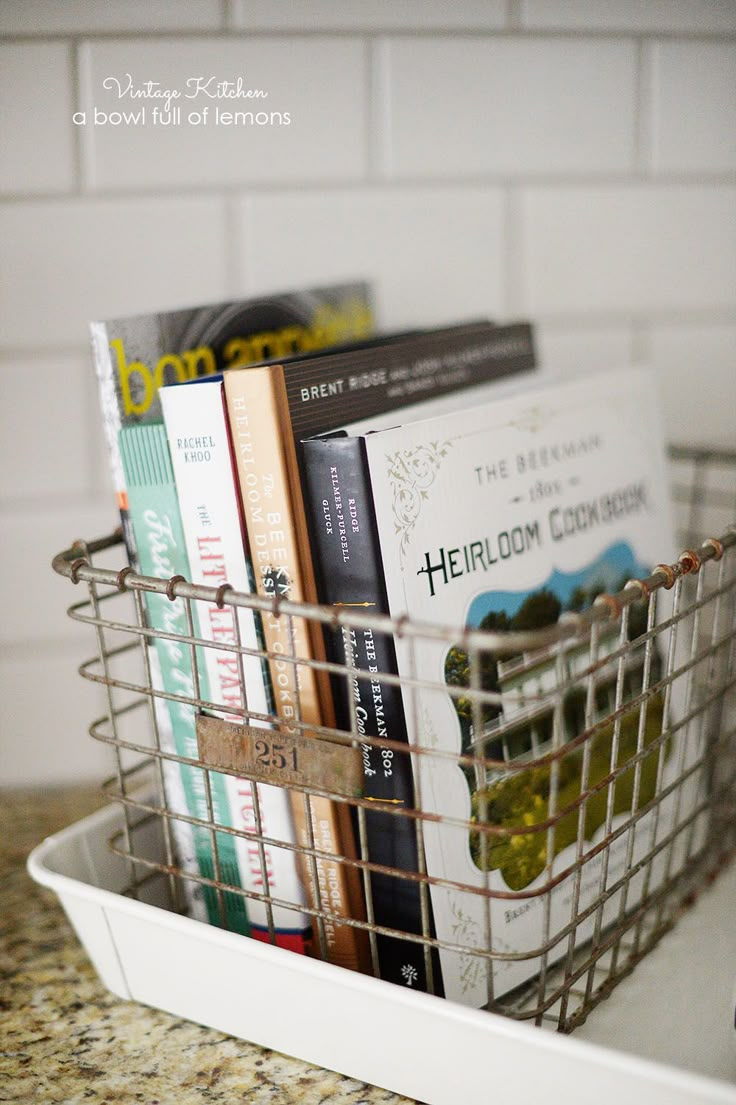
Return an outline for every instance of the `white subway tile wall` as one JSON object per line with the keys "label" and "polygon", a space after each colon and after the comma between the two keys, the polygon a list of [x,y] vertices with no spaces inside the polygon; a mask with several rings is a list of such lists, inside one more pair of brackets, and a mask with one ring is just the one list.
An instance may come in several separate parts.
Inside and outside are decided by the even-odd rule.
{"label": "white subway tile wall", "polygon": [[72,111],[72,51],[68,43],[45,43],[0,45],[0,134],[12,135],[14,141],[3,143],[3,155],[0,161],[0,189],[3,193],[24,192],[69,192],[75,185],[74,138],[69,122]]}
{"label": "white subway tile wall", "polygon": [[76,637],[64,648],[46,646],[11,650],[0,652],[0,684],[4,689],[0,702],[0,777],[3,787],[27,787],[73,784],[88,780],[101,783],[111,772],[113,762],[108,748],[90,738],[86,733],[91,720],[101,716],[106,708],[100,687],[82,683],[77,673],[75,656],[84,655],[85,639]]}
{"label": "white subway tile wall", "polygon": [[489,175],[626,173],[634,168],[636,47],[633,40],[623,41],[605,39],[479,36],[473,39],[399,37],[389,44],[390,176],[403,179],[463,178]]}
{"label": "white subway tile wall", "polygon": [[732,31],[736,30],[736,8],[731,0],[521,0],[523,24],[528,27],[550,31],[559,30],[599,30],[629,33],[662,32],[669,34]]}
{"label": "white subway tile wall", "polygon": [[[75,587],[51,571],[52,556],[76,541],[94,538],[110,532],[118,522],[109,496],[98,495],[85,496],[60,496],[54,501],[27,499],[17,507],[3,510],[3,538],[0,544],[0,576],[3,581],[3,616],[0,620],[0,655],[20,645],[39,647],[53,643],[64,650],[68,641],[80,637],[80,627],[65,616],[66,607],[84,598],[85,587]],[[90,632],[86,637],[88,650],[96,645]],[[50,700],[48,707],[58,718],[61,714]],[[44,696],[43,686],[39,684],[39,695]],[[70,690],[79,691],[74,684]]]}
{"label": "white subway tile wall", "polygon": [[508,0],[464,0],[454,3],[442,0],[374,0],[310,0],[298,4],[292,0],[231,0],[233,26],[251,31],[276,30],[304,30],[306,26],[319,31],[432,29],[473,30],[503,29],[506,24]]}
{"label": "white subway tile wall", "polygon": [[4,509],[22,509],[32,502],[52,504],[62,498],[86,498],[92,489],[92,475],[97,458],[89,446],[94,437],[87,432],[88,421],[98,413],[90,409],[89,356],[82,353],[55,352],[37,354],[21,352],[13,356],[0,355],[0,377],[2,381],[2,403],[0,407],[0,503]]}
{"label": "white subway tile wall", "polygon": [[598,325],[584,324],[566,325],[562,323],[549,322],[538,325],[536,329],[536,339],[537,355],[541,363],[563,377],[577,375],[583,367],[593,370],[609,368],[613,365],[626,364],[635,358],[634,328],[629,322],[624,321],[619,323]]}
{"label": "white subway tile wall", "polygon": [[736,52],[732,42],[692,42],[668,41],[655,44],[653,58],[654,79],[652,164],[657,170],[690,173],[736,173]]}
{"label": "white subway tile wall", "polygon": [[[116,524],[88,342],[87,319],[179,306],[364,274],[375,282],[380,323],[396,327],[478,316],[529,315],[537,322],[541,359],[565,374],[633,360],[649,360],[659,376],[667,434],[674,439],[736,447],[736,7],[732,0],[432,0],[302,0],[117,0],[5,0],[0,6],[0,348],[0,481],[2,620],[0,631],[0,786],[102,778],[108,757],[85,733],[100,698],[74,672],[85,655],[85,638],[63,612],[79,593],[49,570],[52,554],[78,537],[98,536]],[[118,95],[129,75],[136,88],[151,80],[183,91],[179,126],[154,122],[155,99]],[[186,99],[187,79],[236,80],[269,94],[252,100]],[[209,106],[207,122],[188,114]]]}
{"label": "white subway tile wall", "polygon": [[[366,101],[368,46],[359,38],[282,37],[262,40],[240,35],[236,37],[161,39],[145,42],[123,39],[85,44],[79,57],[83,107],[92,123],[79,129],[85,144],[84,166],[89,189],[215,188],[258,183],[362,181],[366,174]],[[178,125],[162,125],[163,103],[119,98],[129,76],[137,85],[149,79],[152,72],[166,89],[185,85],[171,115]],[[209,99],[209,75],[247,74],[249,88],[268,95],[245,100]],[[243,124],[238,118],[248,113],[256,121]],[[201,78],[207,91],[195,96]],[[108,90],[102,83],[115,74]]]}
{"label": "white subway tile wall", "polygon": [[[736,322],[712,323],[673,323],[667,325],[654,323],[650,331],[649,362],[657,369],[663,414],[670,439],[685,443],[701,443],[710,436],[736,450]],[[733,490],[736,510],[736,486]]]}
{"label": "white subway tile wall", "polygon": [[504,247],[504,197],[502,188],[416,187],[404,190],[374,189],[335,190],[328,193],[291,192],[256,195],[242,202],[240,223],[243,234],[241,254],[251,270],[247,290],[284,288],[294,282],[307,286],[366,274],[375,283],[378,316],[385,326],[428,325],[476,316],[505,314],[503,267]]}
{"label": "white subway tile wall", "polygon": [[522,310],[535,316],[589,312],[641,315],[696,310],[729,310],[733,305],[736,286],[736,185],[629,182],[618,184],[522,188],[522,263],[525,275]]}
{"label": "white subway tile wall", "polygon": [[7,34],[35,35],[128,32],[139,34],[143,32],[182,30],[203,31],[220,29],[222,22],[222,0],[158,0],[94,0],[3,0],[0,10],[0,32]]}
{"label": "white subway tile wall", "polygon": [[220,299],[228,292],[225,201],[215,195],[137,198],[97,199],[73,196],[55,201],[15,202],[0,205],[0,240],[3,244],[3,264],[0,268],[0,341],[3,349],[19,350],[88,348],[88,320],[143,312],[154,306],[163,309]]}

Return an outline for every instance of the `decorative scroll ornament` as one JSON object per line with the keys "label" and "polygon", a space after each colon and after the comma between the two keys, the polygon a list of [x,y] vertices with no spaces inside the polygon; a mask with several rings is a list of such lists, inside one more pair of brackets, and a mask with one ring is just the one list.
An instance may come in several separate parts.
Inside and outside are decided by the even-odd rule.
{"label": "decorative scroll ornament", "polygon": [[388,472],[393,494],[392,506],[396,533],[400,536],[400,556],[403,561],[413,528],[429,496],[428,492],[434,482],[442,462],[451,447],[451,442],[445,441],[419,445],[411,449],[401,450],[387,456]]}
{"label": "decorative scroll ornament", "polygon": [[[465,912],[457,902],[452,902],[450,909],[453,919],[451,926],[452,939],[457,943],[476,948],[482,947],[480,928],[478,922]],[[487,963],[483,957],[465,953],[460,955],[461,968],[460,973],[461,990],[465,994],[472,990],[479,985],[487,969]]]}

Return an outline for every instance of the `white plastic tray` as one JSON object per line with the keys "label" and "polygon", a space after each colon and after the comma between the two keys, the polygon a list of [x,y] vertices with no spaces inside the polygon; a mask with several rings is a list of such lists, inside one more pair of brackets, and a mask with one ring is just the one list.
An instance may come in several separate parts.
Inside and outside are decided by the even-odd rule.
{"label": "white plastic tray", "polygon": [[[626,991],[638,976],[624,982],[580,1031],[589,1035],[609,1021],[610,1040],[630,1032],[629,1052],[554,1033],[384,983],[220,930],[117,893],[127,880],[127,863],[111,853],[106,841],[121,822],[118,807],[109,807],[45,840],[28,859],[30,876],[56,893],[104,984],[114,993],[343,1074],[436,1105],[472,1105],[499,1100],[567,1105],[696,1105],[715,1102],[736,1105],[736,1085],[726,1082],[722,1053],[713,1066],[720,1080],[630,1054],[643,1049],[648,1023],[656,1014],[657,985],[645,986],[644,1000],[627,1009]],[[711,923],[719,931],[722,912],[733,930],[735,879],[725,879]],[[735,972],[736,961],[723,964],[719,948],[716,973]],[[732,1026],[733,1007],[723,1010],[725,1034]],[[683,1039],[692,1034],[692,1025],[681,1023]],[[699,1024],[705,1038],[711,1026]]]}

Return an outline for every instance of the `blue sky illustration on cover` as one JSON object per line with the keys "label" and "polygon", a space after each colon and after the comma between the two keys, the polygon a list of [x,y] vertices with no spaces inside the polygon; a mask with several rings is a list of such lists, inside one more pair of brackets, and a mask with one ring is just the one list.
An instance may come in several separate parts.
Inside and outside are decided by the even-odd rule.
{"label": "blue sky illustration on cover", "polygon": [[616,591],[630,578],[646,577],[651,569],[639,564],[628,542],[617,542],[608,547],[594,562],[575,572],[564,572],[554,569],[548,578],[537,587],[522,591],[490,591],[479,594],[471,603],[466,621],[466,628],[478,628],[484,617],[491,612],[504,612],[509,619],[514,616],[530,593],[544,589],[551,591],[561,602],[563,610],[567,609],[571,598],[576,590],[581,589],[587,592],[593,588],[596,593]]}

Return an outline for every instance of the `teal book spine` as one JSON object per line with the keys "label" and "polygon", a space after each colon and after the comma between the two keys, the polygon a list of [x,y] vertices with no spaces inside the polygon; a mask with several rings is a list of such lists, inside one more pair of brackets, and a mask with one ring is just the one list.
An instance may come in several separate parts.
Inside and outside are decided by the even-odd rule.
{"label": "teal book spine", "polygon": [[[163,423],[147,423],[122,428],[118,439],[128,492],[129,512],[142,574],[163,578],[179,575],[190,578],[173,471]],[[155,637],[154,643],[161,674],[162,690],[173,695],[193,698],[195,686],[191,647],[181,639],[189,634],[185,600],[154,593],[143,594],[150,627],[173,635],[171,639]],[[215,889],[204,884],[203,891],[209,922],[246,935],[250,931],[244,896],[234,893],[223,893],[224,919]],[[166,699],[175,754],[191,759],[199,759],[194,708],[190,703]],[[205,771],[180,763],[181,782],[188,816],[208,821]],[[215,833],[221,880],[230,885],[242,885],[233,835]],[[212,831],[192,825],[194,852],[200,876],[215,879]],[[224,775],[210,771],[212,811],[216,824],[232,826]],[[203,664],[198,665],[200,697],[209,697]],[[198,631],[194,603],[192,610],[195,635]]]}

